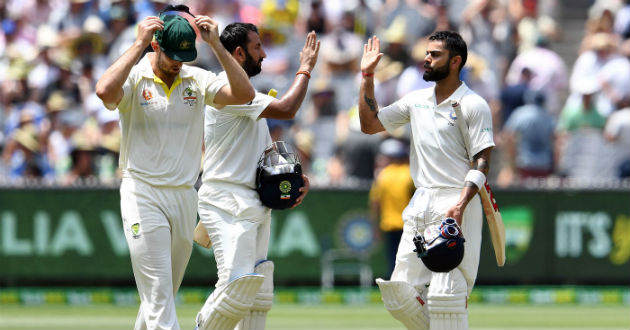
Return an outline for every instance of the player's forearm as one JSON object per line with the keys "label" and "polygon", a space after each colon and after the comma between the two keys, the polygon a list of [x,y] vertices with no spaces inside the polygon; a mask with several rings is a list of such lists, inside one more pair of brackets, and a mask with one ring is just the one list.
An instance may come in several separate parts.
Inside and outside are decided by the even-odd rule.
{"label": "player's forearm", "polygon": [[474,197],[479,191],[479,188],[474,184],[470,182],[465,182],[465,185],[460,194],[460,197],[456,205],[459,209],[460,207],[462,214],[468,204]]}
{"label": "player's forearm", "polygon": [[245,104],[251,101],[255,96],[255,90],[250,81],[249,78],[244,70],[225,48],[221,44],[213,46],[212,44],[212,49],[221,65],[225,71],[227,76],[230,89],[230,96],[223,102],[218,103],[226,105],[235,104]]}
{"label": "player's forearm", "polygon": [[97,83],[95,89],[96,95],[106,104],[117,104],[122,97],[123,92],[122,88],[131,70],[142,54],[146,46],[139,41],[136,41],[130,48],[107,69]]}
{"label": "player's forearm", "polygon": [[455,205],[461,215],[469,203],[479,191],[482,185],[485,184],[486,178],[489,172],[490,157],[492,148],[487,148],[475,155],[473,169],[469,172],[477,172],[473,174],[469,173],[466,177],[465,182],[458,201]]}
{"label": "player's forearm", "polygon": [[373,76],[367,77],[364,76],[361,82],[358,107],[359,109],[359,115],[362,132],[368,134],[374,134],[384,130],[384,129],[377,116],[378,110],[378,105],[374,96],[374,80]]}
{"label": "player's forearm", "polygon": [[279,101],[277,104],[279,115],[283,118],[275,118],[278,119],[292,119],[295,115],[299,109],[305,97],[307,90],[310,77],[305,74],[296,74],[296,76],[293,83],[289,89]]}

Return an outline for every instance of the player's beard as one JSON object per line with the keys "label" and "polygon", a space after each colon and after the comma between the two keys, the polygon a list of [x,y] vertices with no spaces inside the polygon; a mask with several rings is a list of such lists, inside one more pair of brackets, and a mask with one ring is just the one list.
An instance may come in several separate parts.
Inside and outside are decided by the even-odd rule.
{"label": "player's beard", "polygon": [[246,58],[242,66],[245,72],[247,73],[248,77],[253,77],[260,73],[262,69],[261,64],[262,66],[262,57],[260,60],[256,61],[249,53],[250,52],[245,51]]}
{"label": "player's beard", "polygon": [[423,79],[426,81],[440,81],[446,78],[450,73],[450,67],[447,62],[445,65],[431,69],[431,71],[425,71],[423,75]]}

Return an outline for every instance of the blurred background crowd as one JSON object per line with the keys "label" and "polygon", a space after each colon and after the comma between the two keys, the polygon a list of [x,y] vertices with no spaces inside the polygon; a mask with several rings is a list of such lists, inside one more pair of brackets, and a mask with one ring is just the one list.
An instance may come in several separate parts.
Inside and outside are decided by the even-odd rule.
{"label": "blurred background crowd", "polygon": [[[258,25],[266,54],[262,73],[251,81],[261,93],[273,88],[282,95],[292,82],[299,63],[299,54],[308,31],[316,31],[321,42],[320,58],[312,76],[307,97],[294,121],[268,121],[273,139],[289,141],[296,147],[314,186],[350,186],[370,183],[394,156],[408,153],[409,130],[370,136],[360,133],[357,104],[360,79],[359,62],[366,39],[377,34],[385,55],[376,71],[376,99],[384,107],[411,91],[431,85],[422,78],[427,35],[437,30],[458,30],[468,43],[469,57],[461,79],[489,102],[493,115],[495,142],[490,180],[503,187],[522,186],[533,180],[570,181],[596,185],[600,182],[615,182],[630,177],[630,0],[563,1],[549,0],[203,0],[173,2],[189,5],[192,13],[207,15],[218,21],[220,29],[235,20]],[[39,183],[54,185],[116,184],[120,173],[117,168],[120,137],[117,111],[107,111],[93,91],[99,76],[134,42],[136,23],[160,11],[169,2],[161,0],[0,0],[0,155],[0,183],[12,185]],[[216,72],[221,70],[208,45],[198,44],[199,57],[193,64]],[[381,144],[389,139],[400,140],[398,151]]]}

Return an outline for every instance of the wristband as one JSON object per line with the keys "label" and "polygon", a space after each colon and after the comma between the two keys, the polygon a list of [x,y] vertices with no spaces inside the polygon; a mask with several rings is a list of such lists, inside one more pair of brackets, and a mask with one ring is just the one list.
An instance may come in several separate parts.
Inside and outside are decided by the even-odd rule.
{"label": "wristband", "polygon": [[486,177],[483,172],[482,172],[478,170],[469,170],[466,176],[464,181],[467,182],[471,182],[477,186],[480,190],[484,185],[486,180]]}
{"label": "wristband", "polygon": [[365,77],[373,77],[374,75],[373,71],[372,73],[367,73],[369,72],[362,71],[362,76]]}
{"label": "wristband", "polygon": [[311,77],[311,75],[309,71],[302,70],[304,71],[300,71],[296,72],[296,76],[300,74],[304,74],[309,80]]}

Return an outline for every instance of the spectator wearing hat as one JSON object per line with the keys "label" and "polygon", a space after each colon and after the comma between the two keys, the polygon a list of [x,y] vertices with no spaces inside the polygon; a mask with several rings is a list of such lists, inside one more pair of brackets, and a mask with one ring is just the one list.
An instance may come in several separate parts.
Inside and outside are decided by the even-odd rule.
{"label": "spectator wearing hat", "polygon": [[58,34],[53,28],[48,25],[40,25],[37,30],[37,40],[36,45],[38,49],[38,56],[33,60],[32,67],[27,78],[28,86],[32,91],[33,95],[33,99],[42,102],[48,100],[44,96],[47,86],[51,84],[59,78],[59,70],[54,61],[54,52],[58,52],[59,41]]}
{"label": "spectator wearing hat", "polygon": [[[68,174],[72,167],[71,153],[73,148],[73,143],[72,139],[76,132],[80,130],[85,120],[84,116],[77,108],[69,109],[67,107],[61,108],[56,107],[51,109],[55,115],[57,119],[52,129],[48,135],[47,142],[47,154],[49,162],[54,172],[55,179],[61,182]],[[66,105],[68,101],[63,100]]]}
{"label": "spectator wearing hat", "polygon": [[297,124],[304,147],[303,151],[308,153],[308,158],[311,162],[310,171],[313,176],[313,181],[325,181],[329,178],[327,165],[334,156],[336,139],[336,118],[338,111],[338,106],[336,101],[337,95],[335,88],[327,77],[320,77],[313,82],[308,93],[307,101],[304,102],[305,110],[297,113]]}
{"label": "spectator wearing hat", "polygon": [[120,138],[119,113],[116,111],[109,111],[101,107],[97,112],[96,116],[100,130],[100,135],[98,143],[96,147],[95,162],[96,175],[101,183],[110,184],[121,178],[121,173],[118,167],[120,148]]}
{"label": "spectator wearing hat", "polygon": [[630,93],[630,61],[617,53],[617,37],[608,33],[596,33],[590,39],[590,49],[579,55],[575,62],[569,82],[571,90],[571,94],[567,102],[572,107],[581,102],[581,96],[580,89],[584,87],[584,81],[595,81],[598,85],[597,89],[602,92],[597,95],[595,101],[597,110],[602,116],[607,117],[612,111],[616,109],[616,103]]}
{"label": "spectator wearing hat", "polygon": [[384,241],[387,263],[388,275],[394,270],[396,253],[402,233],[403,226],[402,213],[409,202],[415,190],[414,184],[410,174],[408,155],[408,147],[405,142],[389,137],[380,144],[378,157],[377,161],[379,168],[369,193],[370,210],[372,218],[384,235]]}
{"label": "spectator wearing hat", "polygon": [[362,48],[361,40],[354,34],[338,28],[332,32],[323,36],[321,42],[322,76],[329,79],[331,85],[335,87],[336,94],[344,97],[338,97],[335,99],[338,111],[348,110],[353,106],[357,97],[358,97],[356,76],[359,71],[359,58]]}
{"label": "spectator wearing hat", "polygon": [[595,177],[602,179],[607,177],[611,179],[614,175],[610,161],[599,162],[596,160],[608,158],[605,142],[602,133],[607,119],[598,112],[596,100],[597,94],[601,89],[599,82],[594,79],[587,79],[573,85],[575,93],[580,96],[581,103],[573,103],[567,102],[560,115],[556,129],[556,153],[558,157],[558,170],[560,175],[577,179],[591,180]]}
{"label": "spectator wearing hat", "polygon": [[601,115],[597,108],[596,99],[597,94],[601,89],[599,82],[594,79],[585,79],[573,85],[575,91],[580,97],[580,104],[567,104],[560,114],[557,130],[563,132],[574,132],[583,129],[592,129],[602,131],[606,122],[606,117]]}
{"label": "spectator wearing hat", "polygon": [[8,177],[10,181],[17,182],[26,179],[40,179],[45,178],[50,179],[52,173],[45,156],[41,151],[41,147],[37,127],[30,123],[15,130],[9,138],[3,151],[2,158],[4,165],[8,170]]}
{"label": "spectator wearing hat", "polygon": [[79,183],[88,183],[90,180],[95,181],[96,176],[94,156],[95,152],[95,147],[89,137],[84,134],[84,131],[80,130],[74,133],[72,137],[72,142],[70,155],[71,163],[71,167],[69,171],[61,180],[61,185],[71,185]]}

